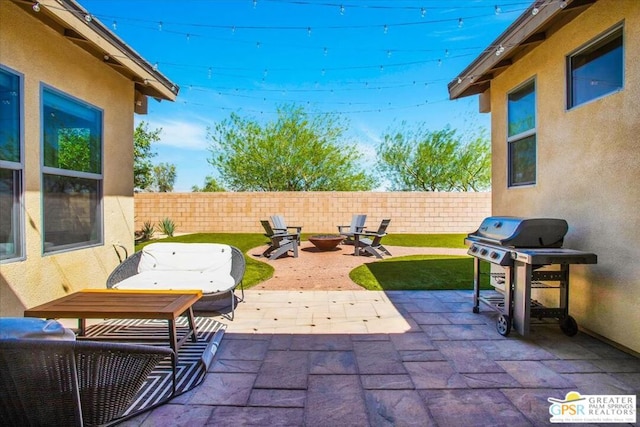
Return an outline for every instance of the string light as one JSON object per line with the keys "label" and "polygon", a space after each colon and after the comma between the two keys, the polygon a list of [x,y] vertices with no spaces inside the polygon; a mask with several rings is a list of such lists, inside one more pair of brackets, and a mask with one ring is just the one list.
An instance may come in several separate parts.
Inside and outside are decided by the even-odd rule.
{"label": "string light", "polygon": [[186,37],[187,42],[191,41],[190,40],[190,34],[188,33],[187,32]]}
{"label": "string light", "polygon": [[495,5],[494,9],[495,11],[495,15],[499,15],[502,11],[500,7],[501,6]]}
{"label": "string light", "polygon": [[340,15],[344,15],[345,11],[345,9],[343,5],[340,5],[339,11],[340,13]]}
{"label": "string light", "polygon": [[40,12],[40,6],[39,2],[37,2],[33,4],[32,8],[34,12]]}
{"label": "string light", "polygon": [[392,51],[391,50],[387,50],[387,56],[389,59],[392,55]]}
{"label": "string light", "polygon": [[383,28],[383,33],[386,34],[388,33],[388,25],[385,24]]}
{"label": "string light", "polygon": [[232,35],[235,35],[236,29],[236,28],[234,25],[231,29]]}
{"label": "string light", "polygon": [[460,18],[458,20],[458,28],[462,28],[464,24],[463,20],[464,19]]}
{"label": "string light", "polygon": [[561,0],[559,4],[559,6],[562,10],[563,9],[567,7],[567,3],[566,0]]}
{"label": "string light", "polygon": [[211,79],[212,75],[212,69],[210,66],[208,69],[208,79]]}
{"label": "string light", "polygon": [[328,55],[328,49],[326,46],[323,50],[323,55],[326,56]]}
{"label": "string light", "polygon": [[88,15],[85,15],[85,21],[87,22],[91,22],[93,18],[92,17],[90,14],[86,14]]}
{"label": "string light", "polygon": [[500,44],[496,51],[496,56],[500,56],[503,53],[505,49],[502,44]]}
{"label": "string light", "polygon": [[423,6],[423,8],[421,8],[420,12],[421,18],[424,18],[426,15],[426,10]]}
{"label": "string light", "polygon": [[117,22],[114,20],[112,24],[112,27],[114,31],[117,30]]}
{"label": "string light", "polygon": [[158,31],[162,31],[163,26],[163,22],[161,21],[159,21],[158,26]]}
{"label": "string light", "polygon": [[255,9],[257,5],[257,0],[253,0],[253,8]]}
{"label": "string light", "polygon": [[447,49],[445,49],[445,57],[449,57],[449,50]]}
{"label": "string light", "polygon": [[532,12],[531,12],[533,16],[537,15],[539,13],[539,9],[536,7],[535,6],[532,10]]}
{"label": "string light", "polygon": [[312,32],[311,27],[308,27],[307,29],[307,33],[310,38]]}

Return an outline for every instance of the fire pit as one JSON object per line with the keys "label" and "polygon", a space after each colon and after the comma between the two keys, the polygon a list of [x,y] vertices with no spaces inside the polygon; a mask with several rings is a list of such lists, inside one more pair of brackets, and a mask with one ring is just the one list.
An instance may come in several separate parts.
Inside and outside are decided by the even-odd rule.
{"label": "fire pit", "polygon": [[307,239],[319,250],[322,251],[326,251],[334,249],[343,241],[344,237],[339,235],[329,234],[323,235],[317,235],[311,236]]}

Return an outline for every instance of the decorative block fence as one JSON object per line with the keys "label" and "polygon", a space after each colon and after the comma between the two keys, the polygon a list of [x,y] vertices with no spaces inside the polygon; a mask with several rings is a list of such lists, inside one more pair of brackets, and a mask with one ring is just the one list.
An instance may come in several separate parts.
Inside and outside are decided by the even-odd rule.
{"label": "decorative block fence", "polygon": [[349,225],[353,214],[367,214],[367,228],[375,229],[383,218],[391,218],[389,233],[467,233],[476,230],[482,219],[491,215],[491,193],[485,192],[478,193],[404,192],[221,192],[213,193],[135,193],[135,226],[138,231],[146,220],[156,223],[166,217],[175,221],[177,233],[208,232],[264,232],[259,221],[275,214],[283,214],[289,225],[303,225],[303,232],[336,233],[338,224]]}

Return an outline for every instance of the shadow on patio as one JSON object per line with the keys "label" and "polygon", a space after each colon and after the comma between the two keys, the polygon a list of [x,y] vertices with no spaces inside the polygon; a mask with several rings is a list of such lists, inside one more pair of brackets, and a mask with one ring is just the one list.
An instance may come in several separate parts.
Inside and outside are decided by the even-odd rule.
{"label": "shadow on patio", "polygon": [[[549,424],[549,397],[562,400],[570,390],[586,394],[629,395],[640,392],[640,360],[581,332],[573,337],[564,336],[555,322],[547,321],[533,325],[531,336],[525,339],[513,332],[505,339],[495,329],[496,313],[482,307],[479,314],[472,313],[472,291],[406,291],[368,292],[359,290],[300,290],[307,282],[310,289],[323,279],[312,275],[299,280],[291,290],[267,290],[254,288],[246,292],[245,302],[240,304],[233,322],[222,321],[229,326],[214,361],[201,385],[158,408],[122,423],[129,426],[174,425],[293,425],[320,426],[437,425],[441,426],[540,425]],[[275,262],[306,262],[291,258]]]}

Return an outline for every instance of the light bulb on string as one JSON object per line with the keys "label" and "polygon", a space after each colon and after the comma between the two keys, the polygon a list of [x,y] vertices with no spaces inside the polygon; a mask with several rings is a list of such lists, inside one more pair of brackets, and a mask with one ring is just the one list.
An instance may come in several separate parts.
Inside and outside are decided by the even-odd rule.
{"label": "light bulb on string", "polygon": [[233,26],[231,29],[232,35],[235,35],[236,30],[236,26]]}
{"label": "light bulb on string", "polygon": [[381,65],[380,68],[380,72],[383,72],[384,70],[384,66]]}
{"label": "light bulb on string", "polygon": [[163,25],[162,21],[159,21],[158,26],[158,31],[162,31],[163,27]]}
{"label": "light bulb on string", "polygon": [[392,51],[391,50],[387,50],[387,57],[390,58],[391,58],[392,54]]}
{"label": "light bulb on string", "polygon": [[257,0],[253,0],[253,8],[255,9],[257,5]]}
{"label": "light bulb on string", "polygon": [[112,24],[112,27],[114,31],[117,30],[117,22],[114,20]]}
{"label": "light bulb on string", "polygon": [[383,28],[383,33],[386,34],[388,33],[388,25],[385,24]]}
{"label": "light bulb on string", "polygon": [[256,47],[259,48],[261,47],[261,43],[259,42],[260,41],[256,42]]}
{"label": "light bulb on string", "polygon": [[191,41],[190,40],[190,34],[188,33],[187,32],[186,37],[187,42]]}
{"label": "light bulb on string", "polygon": [[447,49],[445,49],[445,57],[449,57],[449,50]]}
{"label": "light bulb on string", "polygon": [[462,18],[459,18],[458,23],[458,28],[462,28],[464,24],[464,22]]}
{"label": "light bulb on string", "polygon": [[532,10],[532,15],[534,16],[538,14],[539,13],[539,9],[536,7],[535,6]]}
{"label": "light bulb on string", "polygon": [[153,70],[156,71],[158,70],[158,62],[155,62],[153,66]]}
{"label": "light bulb on string", "polygon": [[208,79],[211,79],[212,75],[212,69],[210,66],[208,69]]}
{"label": "light bulb on string", "polygon": [[343,5],[340,5],[339,11],[340,13],[340,15],[344,15],[345,11],[345,9]]}
{"label": "light bulb on string", "polygon": [[426,15],[426,10],[423,6],[423,8],[421,8],[420,12],[421,18],[424,18]]}
{"label": "light bulb on string", "polygon": [[323,55],[326,56],[328,55],[328,48],[325,47],[323,50]]}
{"label": "light bulb on string", "polygon": [[567,3],[566,0],[561,0],[559,4],[559,6],[562,10],[563,9],[567,7]]}
{"label": "light bulb on string", "polygon": [[307,33],[309,37],[311,36],[312,32],[312,31],[311,27],[308,27],[307,29]]}
{"label": "light bulb on string", "polygon": [[91,15],[90,14],[86,14],[88,15],[85,15],[85,21],[87,22],[91,22],[93,19]]}
{"label": "light bulb on string", "polygon": [[442,60],[440,59],[438,59],[437,63],[438,67],[441,67],[442,65]]}
{"label": "light bulb on string", "polygon": [[33,11],[35,12],[39,12],[40,10],[40,6],[39,2],[37,2],[32,5],[32,6]]}
{"label": "light bulb on string", "polygon": [[499,7],[501,6],[495,5],[494,8],[495,14],[498,15],[502,12],[501,8]]}

